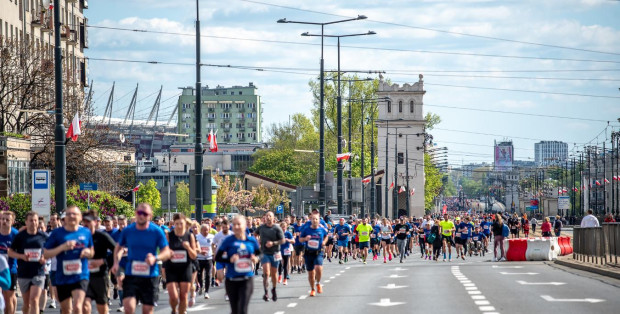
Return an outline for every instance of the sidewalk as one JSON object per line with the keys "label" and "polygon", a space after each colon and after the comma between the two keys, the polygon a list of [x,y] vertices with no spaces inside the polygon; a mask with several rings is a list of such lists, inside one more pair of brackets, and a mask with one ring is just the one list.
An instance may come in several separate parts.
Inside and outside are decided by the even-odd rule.
{"label": "sidewalk", "polygon": [[620,280],[620,268],[618,267],[603,265],[593,264],[585,262],[574,260],[571,253],[571,255],[561,256],[554,262],[557,264],[563,266],[594,273],[604,276],[615,278]]}

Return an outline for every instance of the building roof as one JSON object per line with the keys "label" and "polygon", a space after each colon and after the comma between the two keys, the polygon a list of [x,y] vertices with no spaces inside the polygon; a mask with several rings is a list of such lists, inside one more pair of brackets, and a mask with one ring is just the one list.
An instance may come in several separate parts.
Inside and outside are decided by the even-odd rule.
{"label": "building roof", "polygon": [[244,177],[245,182],[252,186],[256,186],[262,184],[268,187],[275,187],[284,191],[289,192],[295,191],[298,188],[294,185],[293,185],[263,176],[259,174],[250,171],[246,171]]}

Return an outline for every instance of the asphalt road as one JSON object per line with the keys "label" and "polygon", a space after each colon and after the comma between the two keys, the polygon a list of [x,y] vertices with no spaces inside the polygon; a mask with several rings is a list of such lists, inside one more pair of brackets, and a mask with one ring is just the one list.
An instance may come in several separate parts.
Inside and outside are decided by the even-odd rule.
{"label": "asphalt road", "polygon": [[[384,313],[388,311],[395,313],[417,313],[428,310],[437,313],[459,312],[464,313],[618,313],[620,304],[620,281],[543,262],[510,262],[492,263],[490,255],[449,262],[421,260],[419,253],[415,253],[402,264],[395,260],[386,264],[381,259],[364,265],[355,260],[343,265],[325,262],[323,281],[325,292],[314,297],[307,296],[310,290],[306,274],[293,274],[288,286],[279,286],[278,291],[279,298],[277,302],[266,302],[262,300],[262,281],[258,276],[255,280],[255,289],[250,306],[250,313],[341,313]],[[224,298],[224,288],[211,288],[209,301],[199,296],[196,305],[187,312],[230,313],[229,305]],[[162,292],[156,313],[170,313],[166,294]],[[56,313],[60,311],[45,309],[49,313]],[[114,313],[118,306],[113,306],[110,312]]]}

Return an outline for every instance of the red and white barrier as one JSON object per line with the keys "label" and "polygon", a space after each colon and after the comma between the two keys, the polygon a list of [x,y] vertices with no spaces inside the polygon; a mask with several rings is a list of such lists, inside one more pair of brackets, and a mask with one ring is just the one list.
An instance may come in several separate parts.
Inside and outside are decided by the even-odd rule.
{"label": "red and white barrier", "polygon": [[546,238],[512,239],[504,239],[504,245],[506,253],[506,259],[509,261],[549,261],[557,259],[558,256],[562,256],[572,254],[572,249],[570,237],[544,237]]}

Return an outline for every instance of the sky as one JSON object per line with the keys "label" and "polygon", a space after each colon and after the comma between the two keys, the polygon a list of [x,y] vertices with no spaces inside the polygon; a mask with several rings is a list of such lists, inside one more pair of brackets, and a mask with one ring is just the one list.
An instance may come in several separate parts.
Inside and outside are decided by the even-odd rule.
{"label": "sky", "polygon": [[[325,26],[325,34],[341,35],[374,31],[376,35],[345,38],[341,41],[341,66],[342,70],[385,71],[384,77],[398,84],[418,82],[418,74],[423,74],[425,87],[424,111],[438,114],[443,121],[431,132],[438,147],[448,147],[449,162],[453,166],[475,162],[493,162],[493,140],[512,139],[517,160],[534,160],[534,143],[543,140],[566,141],[572,154],[582,150],[584,145],[602,145],[620,125],[620,0],[589,0],[501,1],[479,0],[420,1],[406,0],[307,1],[277,0],[200,0],[202,64],[253,67],[244,69],[204,66],[201,72],[203,86],[226,86],[255,84],[262,98],[264,125],[284,122],[295,113],[310,114],[312,99],[308,84],[319,72],[320,38],[299,36],[304,32],[320,34],[320,26],[275,23],[279,19],[314,22],[326,22],[364,15],[369,19]],[[112,83],[116,81],[113,117],[121,118],[125,116],[134,88],[139,84],[136,119],[146,119],[161,85],[163,90],[160,120],[166,123],[176,104],[179,87],[195,85],[195,37],[196,0],[135,0],[127,1],[90,1],[85,14],[89,21],[89,79],[93,81],[95,114],[103,114]],[[325,69],[337,69],[336,39],[325,39]],[[163,62],[156,65],[145,61]],[[133,32],[119,29],[148,31]],[[142,61],[125,62],[108,60]]]}

